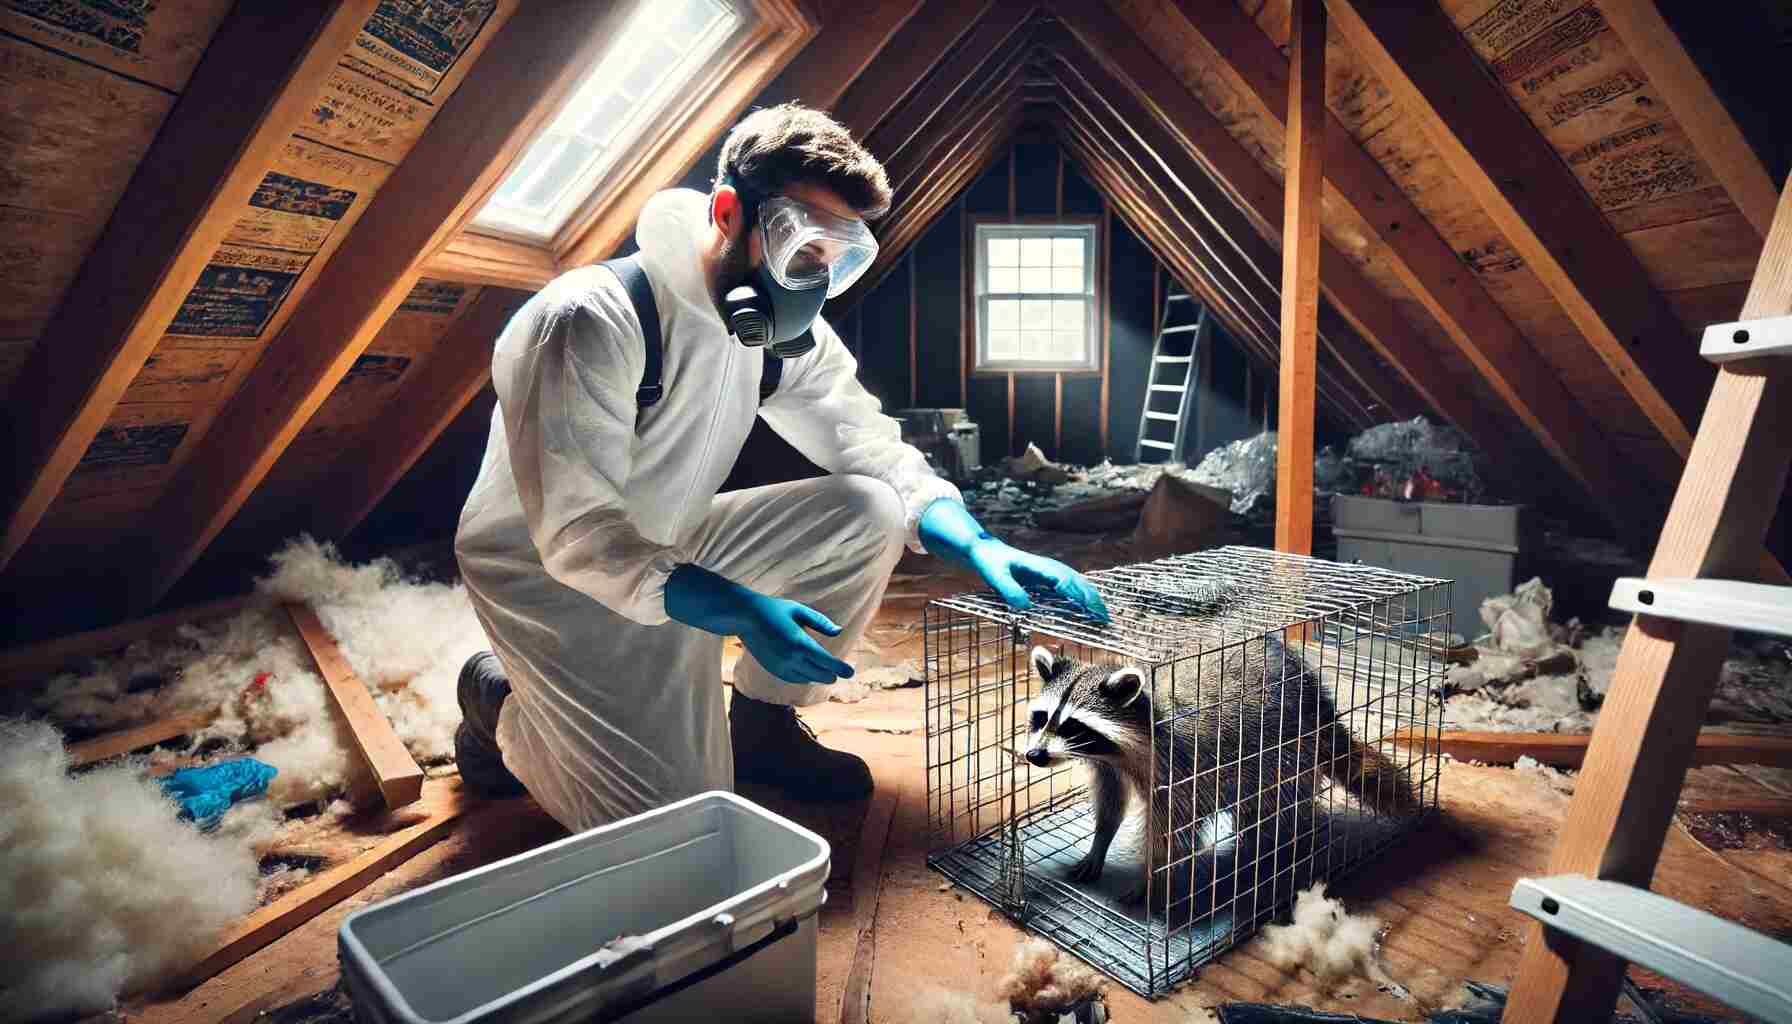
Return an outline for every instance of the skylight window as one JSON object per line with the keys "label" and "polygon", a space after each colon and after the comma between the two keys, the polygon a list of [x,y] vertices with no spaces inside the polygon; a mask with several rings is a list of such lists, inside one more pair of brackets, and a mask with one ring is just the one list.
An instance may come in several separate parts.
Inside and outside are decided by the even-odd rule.
{"label": "skylight window", "polygon": [[741,19],[728,0],[645,0],[586,80],[582,82],[544,133],[533,143],[474,220],[473,226],[538,242],[550,241],[582,205],[603,187],[603,176],[645,133],[663,111],[731,35]]}

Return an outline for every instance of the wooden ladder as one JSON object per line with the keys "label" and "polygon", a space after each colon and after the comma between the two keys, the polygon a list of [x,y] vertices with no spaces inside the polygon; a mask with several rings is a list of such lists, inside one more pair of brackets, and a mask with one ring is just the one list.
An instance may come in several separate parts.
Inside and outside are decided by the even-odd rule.
{"label": "wooden ladder", "polygon": [[[1702,353],[1720,368],[1646,578],[1618,581],[1613,606],[1635,612],[1567,816],[1544,883],[1575,875],[1580,881],[1648,888],[1734,627],[1783,626],[1792,614],[1792,590],[1738,582],[1763,578],[1762,545],[1792,461],[1792,190],[1783,193],[1739,322],[1713,326],[1704,334]],[[1637,956],[1636,948],[1578,938],[1565,926],[1533,925],[1504,1016],[1506,1024],[1609,1021],[1627,963],[1612,948]],[[1537,897],[1534,915],[1545,923],[1572,910],[1561,899]],[[1642,919],[1653,897],[1587,905],[1606,913],[1633,903]],[[1671,947],[1685,937],[1664,933],[1659,923],[1652,933],[1658,947]],[[1521,879],[1513,904],[1532,913],[1522,898],[1537,884]],[[1735,987],[1711,995],[1735,998]]]}
{"label": "wooden ladder", "polygon": [[[1148,372],[1139,430],[1137,458],[1139,462],[1185,462],[1190,420],[1199,400],[1196,394],[1199,384],[1199,359],[1203,346],[1210,344],[1212,317],[1206,307],[1196,304],[1192,296],[1180,292],[1165,295]],[[1174,412],[1153,405],[1161,395],[1175,395]],[[1195,319],[1189,321],[1184,310],[1193,310]],[[1171,375],[1167,380],[1160,371],[1169,368]],[[1165,428],[1172,432],[1168,440],[1162,435]]]}

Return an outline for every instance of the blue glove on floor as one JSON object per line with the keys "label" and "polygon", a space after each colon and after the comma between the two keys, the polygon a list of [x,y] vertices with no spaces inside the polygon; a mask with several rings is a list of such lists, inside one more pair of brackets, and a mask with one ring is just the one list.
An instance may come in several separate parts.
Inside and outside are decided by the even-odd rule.
{"label": "blue glove on floor", "polygon": [[162,791],[182,805],[181,817],[193,820],[203,829],[212,827],[233,804],[263,794],[278,769],[251,758],[242,758],[201,766],[182,768],[159,780]]}
{"label": "blue glove on floor", "polygon": [[1012,608],[1027,609],[1032,603],[1025,587],[1050,587],[1056,594],[1080,608],[1085,614],[1101,623],[1109,622],[1109,615],[1098,592],[1086,579],[1059,561],[1022,552],[988,534],[961,503],[951,499],[937,499],[927,506],[919,522],[919,537],[927,551],[960,566],[976,571]]}
{"label": "blue glove on floor", "polygon": [[695,565],[685,563],[670,573],[665,589],[666,613],[676,621],[716,634],[739,636],[746,648],[763,667],[784,682],[804,684],[828,683],[854,675],[852,667],[829,653],[806,632],[804,626],[830,637],[839,635],[841,628],[822,614],[798,602],[766,596]]}

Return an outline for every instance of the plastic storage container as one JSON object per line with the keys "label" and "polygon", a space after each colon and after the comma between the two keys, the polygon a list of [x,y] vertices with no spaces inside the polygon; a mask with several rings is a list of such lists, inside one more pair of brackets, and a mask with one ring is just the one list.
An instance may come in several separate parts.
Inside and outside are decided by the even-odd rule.
{"label": "plastic storage container", "polygon": [[1356,561],[1401,572],[1452,580],[1452,629],[1470,640],[1484,630],[1478,611],[1484,599],[1510,592],[1516,584],[1524,553],[1526,525],[1524,506],[1395,501],[1337,494],[1332,499],[1333,532],[1337,540],[1337,559],[1342,562]]}
{"label": "plastic storage container", "polygon": [[339,929],[339,959],[360,1021],[387,1024],[432,1022],[691,1021],[809,1021],[815,1014],[816,916],[824,900],[831,851],[825,839],[734,794],[712,791],[424,887],[349,915]]}

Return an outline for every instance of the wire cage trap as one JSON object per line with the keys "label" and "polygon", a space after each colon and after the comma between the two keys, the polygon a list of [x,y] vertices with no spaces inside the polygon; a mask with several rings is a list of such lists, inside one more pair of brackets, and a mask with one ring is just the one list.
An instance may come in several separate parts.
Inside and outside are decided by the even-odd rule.
{"label": "wire cage trap", "polygon": [[1056,598],[1015,613],[991,592],[934,600],[925,613],[926,743],[932,867],[1029,928],[1149,999],[1174,987],[1291,905],[1297,891],[1360,867],[1435,810],[1440,769],[1441,687],[1451,628],[1449,582],[1235,545],[1088,574],[1111,613],[1110,624],[1097,624]]}

